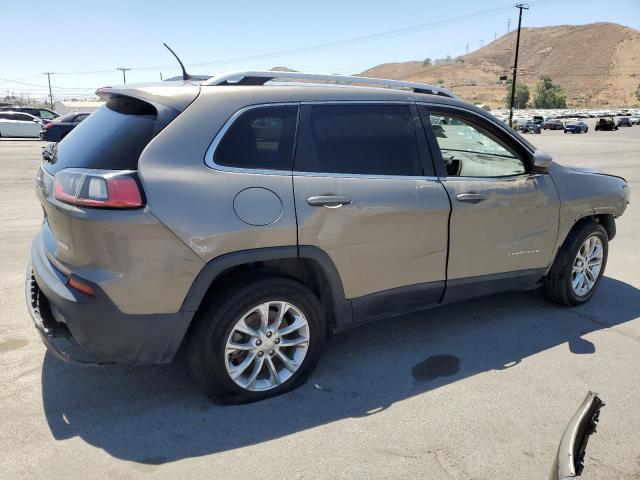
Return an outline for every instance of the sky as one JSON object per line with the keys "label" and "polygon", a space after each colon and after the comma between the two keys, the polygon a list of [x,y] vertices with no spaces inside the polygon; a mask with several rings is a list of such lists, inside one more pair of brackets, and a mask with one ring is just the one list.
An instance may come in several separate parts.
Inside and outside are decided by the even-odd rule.
{"label": "sky", "polygon": [[[131,68],[126,74],[127,83],[153,81],[178,75],[177,63],[161,43],[166,42],[176,51],[191,74],[213,74],[228,70],[263,69],[280,66],[316,73],[354,74],[381,63],[453,57],[478,48],[505,34],[509,23],[512,30],[517,27],[518,10],[506,0],[404,0],[400,2],[376,0],[358,1],[343,0],[221,1],[113,0],[103,1],[0,0],[0,16],[3,20],[0,60],[0,96],[9,92],[41,98],[48,93],[46,72],[50,72],[55,99],[90,95],[97,87],[123,83],[122,73],[117,67]],[[640,30],[640,0],[529,0],[530,9],[523,13],[523,27],[537,27],[567,24],[575,25],[596,22],[613,22]]]}

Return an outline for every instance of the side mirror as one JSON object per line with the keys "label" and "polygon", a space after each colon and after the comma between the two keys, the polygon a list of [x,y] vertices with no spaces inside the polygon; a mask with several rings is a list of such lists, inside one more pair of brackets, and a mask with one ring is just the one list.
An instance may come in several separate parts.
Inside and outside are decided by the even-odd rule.
{"label": "side mirror", "polygon": [[548,173],[550,167],[553,161],[552,156],[548,153],[538,149],[534,152],[533,159],[533,164],[532,173]]}

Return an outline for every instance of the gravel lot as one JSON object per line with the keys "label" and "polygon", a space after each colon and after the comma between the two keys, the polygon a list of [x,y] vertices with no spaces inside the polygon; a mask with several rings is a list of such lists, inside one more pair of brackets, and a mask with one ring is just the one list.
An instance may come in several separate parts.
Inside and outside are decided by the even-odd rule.
{"label": "gravel lot", "polygon": [[[606,403],[597,433],[590,440],[583,479],[640,479],[640,208],[634,202],[618,223],[618,237],[612,242],[606,275],[596,296],[585,306],[568,310],[549,303],[536,293],[511,293],[470,301],[341,333],[331,342],[310,382],[291,394],[249,406],[221,407],[211,404],[191,383],[182,366],[85,368],[64,364],[45,353],[25,307],[23,284],[30,243],[43,217],[32,190],[42,142],[2,140],[0,146],[0,284],[3,294],[0,298],[0,477],[10,479],[42,477],[74,479],[179,478],[259,478],[278,479],[319,478],[546,479],[564,427],[590,388],[600,393]],[[592,126],[587,134],[573,136],[551,131],[526,138],[555,155],[559,163],[595,166],[627,178],[632,187],[632,200],[640,189],[640,127],[610,132],[594,132]]]}

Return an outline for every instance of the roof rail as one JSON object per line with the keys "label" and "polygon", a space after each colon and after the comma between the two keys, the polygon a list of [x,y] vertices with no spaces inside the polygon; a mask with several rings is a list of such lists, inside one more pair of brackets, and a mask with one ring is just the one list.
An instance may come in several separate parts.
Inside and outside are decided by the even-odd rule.
{"label": "roof rail", "polygon": [[392,89],[407,89],[417,93],[424,93],[438,95],[453,98],[458,98],[456,95],[449,91],[440,87],[428,84],[408,82],[394,80],[365,77],[319,74],[295,72],[275,71],[237,71],[220,74],[210,78],[202,83],[202,85],[216,86],[235,85],[262,85],[271,80],[278,79],[286,79],[312,81],[328,81],[345,84],[362,84],[380,86]]}

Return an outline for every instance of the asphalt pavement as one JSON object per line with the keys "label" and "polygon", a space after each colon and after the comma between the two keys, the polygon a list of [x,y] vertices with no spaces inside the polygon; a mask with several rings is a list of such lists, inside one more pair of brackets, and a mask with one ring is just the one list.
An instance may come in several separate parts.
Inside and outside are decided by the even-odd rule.
{"label": "asphalt pavement", "polygon": [[640,127],[575,135],[547,131],[526,138],[554,155],[559,163],[592,166],[626,177],[631,185],[632,204],[618,223],[618,234],[610,246],[608,267],[599,291],[587,305],[568,309],[548,302],[537,292],[503,294],[447,306],[346,331],[333,338],[309,382],[294,392],[253,405],[225,407],[214,405],[193,385],[180,362],[170,366],[89,368],[63,364],[45,352],[26,310],[23,285],[30,245],[43,217],[32,188],[43,142],[0,140],[0,312],[0,473],[1,478],[127,479],[131,478],[294,479],[334,478],[469,479],[547,479],[564,427],[589,390],[596,390],[606,402],[597,433],[589,441],[584,479],[640,479],[640,208],[634,200],[640,188]]}

